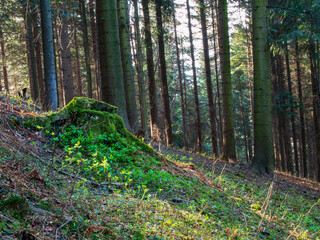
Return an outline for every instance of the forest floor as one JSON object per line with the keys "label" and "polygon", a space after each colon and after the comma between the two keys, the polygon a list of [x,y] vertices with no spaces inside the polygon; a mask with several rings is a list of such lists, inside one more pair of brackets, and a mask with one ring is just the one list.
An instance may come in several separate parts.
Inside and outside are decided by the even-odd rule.
{"label": "forest floor", "polygon": [[[249,166],[244,164],[215,161],[200,154],[154,144],[155,153],[143,152],[139,147],[125,145],[114,136],[99,136],[98,140],[83,135],[83,129],[72,127],[58,136],[40,126],[26,127],[24,123],[28,119],[41,114],[40,109],[31,103],[0,95],[0,239],[159,239],[320,239],[320,184],[312,181],[276,172],[274,178],[258,175],[250,170]],[[108,142],[108,149],[101,145],[101,141]],[[89,157],[87,151],[92,151]]]}

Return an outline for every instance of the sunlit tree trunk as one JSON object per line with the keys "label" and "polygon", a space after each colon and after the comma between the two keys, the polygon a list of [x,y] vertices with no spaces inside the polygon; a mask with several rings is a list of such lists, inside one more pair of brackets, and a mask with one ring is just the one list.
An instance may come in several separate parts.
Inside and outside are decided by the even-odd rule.
{"label": "sunlit tree trunk", "polygon": [[56,110],[58,106],[57,96],[56,79],[55,67],[54,52],[53,38],[52,25],[52,20],[50,2],[49,0],[40,0],[41,19],[42,29],[43,52],[44,64],[45,90],[46,89],[45,107],[48,109]]}
{"label": "sunlit tree trunk", "polygon": [[160,68],[159,66],[160,73],[161,87],[161,91],[164,108],[165,129],[166,141],[167,146],[171,145],[173,142],[172,130],[171,121],[170,111],[169,96],[168,90],[167,75],[166,64],[165,53],[164,38],[164,34],[162,20],[162,15],[161,4],[157,2],[156,7],[156,12],[157,26],[158,36],[159,58]]}
{"label": "sunlit tree trunk", "polygon": [[123,77],[120,48],[119,29],[118,21],[117,4],[117,0],[110,0],[106,1],[102,0],[96,0],[96,8],[99,36],[99,47],[100,55],[99,53],[101,68],[101,77],[102,79],[101,84],[102,100],[118,107],[118,113],[122,118],[127,128],[131,130],[127,115],[126,101],[124,92]]}
{"label": "sunlit tree trunk", "polygon": [[124,86],[126,101],[128,119],[133,132],[136,133],[139,127],[138,120],[138,116],[136,100],[136,93],[135,89],[134,80],[133,68],[130,41],[129,19],[128,4],[127,0],[118,0],[119,19],[120,29],[119,27],[120,35],[121,51]]}
{"label": "sunlit tree trunk", "polygon": [[252,5],[253,11],[253,51],[254,73],[254,149],[254,155],[252,165],[253,169],[258,172],[263,174],[265,173],[273,175],[274,170],[274,158],[272,132],[272,113],[271,90],[270,65],[270,55],[268,42],[267,15],[268,11],[267,8],[268,0],[263,0],[259,1],[253,1]]}
{"label": "sunlit tree trunk", "polygon": [[221,159],[229,161],[235,161],[236,159],[235,144],[233,124],[232,101],[231,71],[230,62],[230,51],[229,40],[228,21],[227,0],[218,0],[218,23],[219,41],[220,59],[220,63],[222,83],[223,110],[223,147],[221,157]]}
{"label": "sunlit tree trunk", "polygon": [[81,74],[81,69],[79,51],[79,43],[77,31],[78,31],[78,27],[76,21],[75,19],[73,24],[74,28],[73,35],[74,39],[75,51],[75,55],[76,67],[75,71],[77,86],[77,94],[78,96],[82,96],[83,94],[82,77]]}
{"label": "sunlit tree trunk", "polygon": [[192,66],[194,95],[195,106],[196,118],[196,124],[195,122],[197,141],[197,150],[198,152],[202,152],[202,142],[201,125],[200,110],[198,93],[197,78],[195,62],[194,50],[193,35],[192,29],[191,18],[190,7],[189,0],[186,1],[187,6],[187,10],[188,24],[189,34],[190,50]]}

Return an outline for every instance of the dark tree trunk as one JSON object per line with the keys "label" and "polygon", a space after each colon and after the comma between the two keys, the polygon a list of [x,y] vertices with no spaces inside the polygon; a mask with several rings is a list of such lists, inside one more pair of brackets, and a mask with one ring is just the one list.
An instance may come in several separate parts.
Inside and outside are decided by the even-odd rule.
{"label": "dark tree trunk", "polygon": [[[297,139],[296,132],[295,119],[294,112],[293,101],[292,97],[293,97],[292,85],[291,74],[289,58],[288,51],[288,46],[286,45],[286,63],[287,78],[288,84],[288,91],[290,94],[291,95],[289,101],[290,104],[291,120],[292,137],[293,141],[294,158],[295,168],[295,172],[296,176],[299,176],[299,163],[298,154]],[[293,175],[293,170],[292,173]]]}
{"label": "dark tree trunk", "polygon": [[306,146],[306,129],[304,111],[303,97],[302,90],[302,83],[300,62],[299,55],[299,48],[298,41],[297,41],[295,46],[296,56],[296,60],[295,58],[296,64],[297,77],[298,91],[298,95],[300,104],[299,108],[300,128],[300,138],[301,144],[300,142],[301,149],[301,153],[300,160],[301,158],[300,165],[301,167],[300,172],[300,176],[302,176],[306,179],[308,175],[307,168],[307,156],[306,151],[307,153]]}
{"label": "dark tree trunk", "polygon": [[90,25],[91,29],[92,42],[93,54],[94,70],[94,74],[96,89],[96,95],[97,99],[100,99],[100,86],[99,75],[98,66],[99,68],[98,61],[98,55],[96,31],[96,22],[94,8],[95,10],[94,2],[93,0],[89,0]]}
{"label": "dark tree trunk", "polygon": [[202,140],[201,127],[200,110],[198,93],[197,78],[195,62],[194,50],[193,37],[192,27],[191,20],[191,16],[190,9],[189,0],[186,1],[187,5],[187,9],[188,25],[189,32],[190,50],[192,65],[193,78],[194,98],[195,103],[196,121],[197,150],[198,152],[202,152]]}
{"label": "dark tree trunk", "polygon": [[46,89],[45,107],[48,109],[56,110],[58,106],[57,96],[56,77],[55,69],[54,50],[53,38],[52,25],[52,20],[50,2],[49,0],[40,0],[41,17],[42,31],[43,51],[44,65],[45,89]]}
{"label": "dark tree trunk", "polygon": [[213,101],[213,92],[211,76],[210,60],[209,55],[209,49],[207,32],[205,7],[204,2],[205,1],[201,0],[199,2],[200,13],[202,32],[203,47],[205,66],[205,73],[206,79],[207,93],[209,110],[210,126],[211,136],[211,140],[213,156],[217,158],[218,152],[217,142],[216,123],[216,118],[215,120],[216,110]]}
{"label": "dark tree trunk", "polygon": [[144,17],[145,41],[146,50],[147,58],[148,81],[149,99],[150,105],[151,137],[155,140],[160,142],[161,132],[159,124],[159,117],[157,99],[156,88],[154,68],[153,53],[152,43],[151,26],[149,12],[148,0],[142,0],[142,4]]}
{"label": "dark tree trunk", "polygon": [[87,94],[89,98],[92,98],[92,91],[93,93],[92,84],[91,72],[90,63],[90,53],[89,48],[88,31],[86,15],[85,1],[83,0],[79,0],[80,11],[81,19],[81,25],[83,33],[83,41],[85,57],[86,74],[87,88]]}
{"label": "dark tree trunk", "polygon": [[161,92],[164,107],[164,111],[166,142],[167,146],[169,146],[173,144],[172,128],[171,123],[170,109],[169,98],[168,88],[167,77],[166,63],[165,56],[164,35],[162,20],[162,15],[161,4],[157,2],[156,7],[157,28],[158,34],[159,58],[160,68]]}
{"label": "dark tree trunk", "polygon": [[175,41],[176,54],[177,60],[178,76],[180,95],[180,101],[182,114],[183,130],[183,139],[185,148],[187,148],[188,145],[186,129],[186,117],[185,104],[183,86],[182,77],[181,62],[180,55],[180,51],[178,41],[177,31],[176,20],[175,11],[174,9],[173,14],[174,31],[175,37],[174,35]]}
{"label": "dark tree trunk", "polygon": [[0,38],[1,52],[2,60],[3,70],[3,74],[5,89],[7,93],[10,93],[9,85],[9,81],[8,77],[6,61],[6,56],[4,38],[3,32],[1,26],[0,27]]}

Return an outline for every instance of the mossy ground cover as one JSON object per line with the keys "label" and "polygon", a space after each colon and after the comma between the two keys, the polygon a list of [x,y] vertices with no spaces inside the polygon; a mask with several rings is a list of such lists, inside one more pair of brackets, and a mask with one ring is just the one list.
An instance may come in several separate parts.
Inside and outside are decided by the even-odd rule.
{"label": "mossy ground cover", "polygon": [[[106,108],[92,110],[92,102],[85,100],[81,103],[73,103],[60,114],[54,113],[48,117],[26,122],[33,128],[33,133],[50,139],[41,155],[21,150],[18,154],[6,145],[0,144],[0,176],[4,191],[1,194],[0,213],[13,222],[0,217],[3,228],[0,232],[0,236],[16,236],[26,228],[31,235],[44,239],[264,239],[320,239],[320,213],[318,200],[302,196],[289,189],[284,192],[277,189],[271,178],[262,184],[256,182],[266,180],[257,176],[255,181],[247,181],[244,176],[250,172],[235,175],[226,171],[203,174],[191,164],[181,163],[186,158],[180,155],[163,156],[156,153],[148,146],[138,140],[124,129],[123,122],[111,111],[102,111]],[[7,202],[19,198],[27,209],[22,216],[16,216],[14,212],[7,207]],[[44,148],[43,143],[36,141],[22,142],[25,139],[18,139],[23,143]],[[35,207],[47,212],[34,211]],[[19,171],[18,177],[12,173]]]}

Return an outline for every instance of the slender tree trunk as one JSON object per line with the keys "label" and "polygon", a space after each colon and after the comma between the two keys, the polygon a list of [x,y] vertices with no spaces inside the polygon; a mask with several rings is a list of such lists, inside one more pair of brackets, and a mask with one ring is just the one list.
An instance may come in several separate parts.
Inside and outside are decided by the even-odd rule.
{"label": "slender tree trunk", "polygon": [[96,27],[96,22],[94,8],[94,2],[93,0],[89,0],[90,25],[91,29],[92,43],[93,53],[94,71],[94,76],[96,88],[97,99],[100,99],[100,92],[99,75],[98,66],[99,68],[98,61],[98,51],[97,46]]}
{"label": "slender tree trunk", "polygon": [[38,87],[37,70],[34,44],[33,33],[32,18],[30,9],[30,6],[28,6],[24,13],[25,22],[26,36],[27,51],[29,74],[31,97],[34,101],[38,101],[39,99],[39,91]]}
{"label": "slender tree trunk", "polygon": [[141,127],[144,132],[148,131],[147,130],[147,116],[146,97],[146,93],[144,80],[143,65],[142,44],[141,45],[140,28],[139,13],[138,4],[138,0],[134,0],[134,17],[135,21],[134,24],[135,29],[136,47],[136,57],[137,75],[138,79],[139,95],[140,112],[141,122]]}
{"label": "slender tree trunk", "polygon": [[35,43],[34,41],[35,47],[35,52],[36,62],[37,74],[39,89],[39,97],[41,105],[43,105],[44,104],[45,94],[43,71],[43,69],[41,57],[41,46],[39,30],[40,25],[39,20],[38,14],[35,15],[34,24],[34,37]]}
{"label": "slender tree trunk", "polygon": [[219,45],[220,53],[220,62],[222,82],[223,111],[223,150],[221,155],[221,159],[229,161],[236,161],[235,143],[233,126],[232,101],[232,93],[231,76],[230,57],[230,53],[228,23],[227,0],[218,0],[219,5],[218,18]]}
{"label": "slender tree trunk", "polygon": [[194,50],[193,37],[192,27],[191,20],[191,16],[190,9],[189,0],[186,0],[187,6],[187,7],[188,27],[189,31],[190,51],[192,64],[193,79],[194,95],[195,106],[196,118],[196,124],[197,148],[198,152],[202,152],[202,139],[201,128],[200,109],[198,93],[197,78],[195,62]]}
{"label": "slender tree trunk", "polygon": [[74,29],[73,33],[75,48],[75,52],[76,66],[76,70],[77,88],[77,92],[78,96],[83,96],[83,92],[82,81],[81,69],[79,53],[79,44],[77,32],[78,27],[77,26],[76,19],[74,22]]}
{"label": "slender tree trunk", "polygon": [[298,95],[300,104],[299,109],[300,127],[300,131],[301,145],[300,143],[301,149],[301,153],[302,153],[300,157],[301,161],[300,164],[301,168],[300,173],[302,172],[303,173],[299,175],[305,177],[306,179],[308,175],[307,168],[307,156],[306,151],[307,153],[306,144],[306,127],[304,113],[303,95],[302,92],[302,83],[300,62],[299,55],[299,49],[298,40],[295,45],[296,57],[295,61],[296,61],[297,80],[298,88]]}
{"label": "slender tree trunk", "polygon": [[89,98],[92,98],[93,97],[92,92],[93,94],[92,81],[90,63],[90,57],[89,44],[88,35],[86,14],[85,1],[83,0],[79,0],[80,11],[81,19],[81,25],[83,33],[83,41],[85,57],[86,74],[87,88],[87,94]]}
{"label": "slender tree trunk", "polygon": [[124,90],[120,46],[119,32],[117,8],[117,4],[116,0],[110,0],[106,1],[102,0],[96,0],[96,9],[99,33],[99,44],[101,71],[102,83],[101,81],[102,100],[118,107],[119,114],[122,118],[126,127],[130,130],[130,125],[128,120]]}
{"label": "slender tree trunk", "polygon": [[320,127],[320,114],[319,116],[320,108],[320,102],[319,81],[317,71],[317,58],[316,54],[315,43],[310,38],[309,43],[309,55],[311,71],[312,92],[313,114],[314,127],[315,145],[315,170],[316,180],[320,182],[320,131],[319,133]]}
{"label": "slender tree trunk", "polygon": [[64,99],[65,102],[62,104],[64,105],[68,104],[74,97],[74,83],[72,67],[72,61],[70,47],[69,39],[68,26],[69,21],[67,19],[68,12],[66,6],[64,5],[63,4],[62,8],[64,12],[62,18],[61,36],[61,58],[63,79]]}
{"label": "slender tree trunk", "polygon": [[54,57],[56,73],[56,80],[57,92],[58,102],[58,106],[62,106],[64,102],[64,98],[63,79],[62,69],[61,56],[61,52],[60,33],[58,27],[57,19],[55,17],[54,22],[53,28],[54,46]]}
{"label": "slender tree trunk", "polygon": [[205,7],[204,2],[203,0],[199,0],[200,15],[201,21],[202,33],[203,47],[205,66],[206,83],[207,89],[207,93],[209,109],[210,126],[211,136],[211,140],[213,156],[217,158],[218,152],[217,142],[216,123],[216,118],[215,120],[216,110],[213,101],[213,92],[211,76],[210,60],[209,53],[209,49],[207,32]]}
{"label": "slender tree trunk", "polygon": [[253,1],[252,5],[253,11],[253,51],[254,73],[254,156],[252,164],[253,169],[258,172],[261,173],[273,174],[274,170],[274,157],[272,135],[272,113],[271,90],[270,67],[270,59],[269,46],[267,41],[268,37],[267,22],[267,8],[268,0],[262,0],[260,1]]}
{"label": "slender tree trunk", "polygon": [[57,96],[56,79],[55,67],[54,52],[53,41],[52,22],[51,9],[49,0],[40,0],[41,19],[42,27],[43,52],[44,64],[45,87],[46,91],[45,106],[47,109],[56,110],[58,106]]}
{"label": "slender tree trunk", "polygon": [[130,125],[133,133],[137,132],[139,127],[138,120],[138,116],[136,100],[136,94],[135,90],[133,68],[130,41],[129,19],[128,4],[127,0],[118,0],[119,18],[119,25],[121,49],[122,63],[123,74],[125,95],[126,99],[127,112]]}
{"label": "slender tree trunk", "polygon": [[288,91],[291,95],[290,98],[290,102],[291,122],[292,133],[293,145],[294,154],[295,172],[296,176],[299,176],[299,164],[298,153],[297,140],[296,131],[295,120],[293,103],[292,95],[293,97],[292,85],[291,74],[289,57],[288,52],[288,47],[286,44],[286,65],[287,75],[288,87]]}
{"label": "slender tree trunk", "polygon": [[178,41],[177,28],[176,23],[176,19],[175,10],[173,10],[173,14],[174,32],[175,45],[177,61],[178,75],[179,86],[180,94],[180,101],[182,114],[183,132],[183,139],[185,148],[187,148],[188,144],[186,131],[186,115],[184,101],[184,95],[182,77],[181,62],[180,55],[180,51]]}
{"label": "slender tree trunk", "polygon": [[155,140],[159,142],[161,134],[158,116],[159,116],[158,109],[156,90],[155,75],[154,70],[153,51],[152,47],[151,26],[149,12],[148,0],[142,0],[142,4],[144,17],[145,41],[146,51],[147,57],[148,83],[149,96],[150,108],[150,113],[151,137]]}
{"label": "slender tree trunk", "polygon": [[7,70],[6,60],[5,43],[3,32],[1,26],[0,27],[0,37],[1,53],[2,58],[3,74],[5,89],[7,93],[10,93],[9,84],[9,82]]}
{"label": "slender tree trunk", "polygon": [[218,123],[219,129],[219,142],[220,152],[222,152],[223,133],[222,116],[221,104],[220,89],[219,77],[218,64],[218,54],[216,33],[215,20],[214,7],[217,11],[217,2],[218,1],[214,0],[215,4],[215,7],[213,4],[213,0],[211,0],[210,4],[211,10],[212,25],[213,35],[213,43],[214,53],[215,77],[216,85],[217,99],[218,109],[219,119]]}
{"label": "slender tree trunk", "polygon": [[166,62],[165,57],[164,34],[162,20],[162,15],[161,4],[157,2],[156,7],[156,11],[157,25],[158,35],[159,57],[160,69],[161,91],[164,108],[165,124],[166,143],[168,147],[169,146],[173,144],[172,128],[171,123],[170,109],[169,98],[168,88],[167,77]]}

